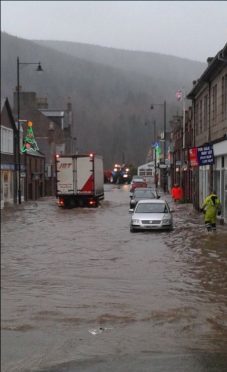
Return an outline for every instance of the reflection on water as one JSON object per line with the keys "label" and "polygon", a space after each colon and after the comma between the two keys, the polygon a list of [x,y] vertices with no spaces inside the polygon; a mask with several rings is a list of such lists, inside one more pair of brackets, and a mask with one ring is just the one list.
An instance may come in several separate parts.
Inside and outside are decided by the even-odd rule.
{"label": "reflection on water", "polygon": [[[206,235],[201,217],[192,210],[191,206],[175,205],[174,222],[175,228],[173,232],[151,232],[131,234],[129,230],[129,186],[117,187],[107,186],[105,200],[98,209],[82,209],[62,210],[57,207],[55,199],[48,198],[38,203],[28,203],[11,211],[4,211],[2,225],[2,336],[4,340],[2,351],[2,365],[4,371],[35,370],[65,364],[72,370],[82,362],[83,370],[92,370],[89,360],[107,361],[111,355],[113,366],[126,354],[126,361],[134,360],[134,368],[137,362],[133,359],[133,355],[137,355],[137,359],[145,369],[147,357],[160,352],[167,356],[182,355],[185,362],[187,353],[193,353],[197,356],[216,352],[225,354],[227,347],[227,255],[225,226],[220,226],[216,235]],[[203,369],[203,363],[197,363],[194,371],[213,371],[213,369]],[[90,329],[110,329],[97,335],[89,333]],[[193,357],[188,365],[192,367],[196,357]],[[143,370],[131,368],[130,371]],[[173,358],[172,365],[178,360]]]}

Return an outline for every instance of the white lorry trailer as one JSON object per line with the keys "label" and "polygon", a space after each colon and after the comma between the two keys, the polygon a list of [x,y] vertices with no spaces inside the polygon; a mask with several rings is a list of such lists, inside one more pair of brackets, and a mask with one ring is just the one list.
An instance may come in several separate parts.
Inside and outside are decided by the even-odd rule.
{"label": "white lorry trailer", "polygon": [[97,207],[100,200],[104,199],[104,178],[103,161],[102,157],[95,154],[81,154],[77,155],[73,155],[69,156],[65,155],[56,155],[56,195],[58,199],[58,206],[69,208],[78,207]]}

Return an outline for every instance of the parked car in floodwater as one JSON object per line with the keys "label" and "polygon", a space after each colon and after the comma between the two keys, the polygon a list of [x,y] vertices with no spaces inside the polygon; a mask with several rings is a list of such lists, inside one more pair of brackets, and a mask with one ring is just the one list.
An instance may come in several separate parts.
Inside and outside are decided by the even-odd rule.
{"label": "parked car in floodwater", "polygon": [[147,187],[147,183],[145,179],[143,177],[137,176],[133,176],[130,186],[130,192],[133,192],[135,188],[145,188]]}
{"label": "parked car in floodwater", "polygon": [[168,204],[165,200],[157,199],[139,200],[137,204],[131,218],[130,227],[130,231],[133,232],[141,230],[172,230],[173,226],[173,222],[172,213]]}
{"label": "parked car in floodwater", "polygon": [[147,188],[135,188],[131,194],[130,195],[130,209],[134,209],[136,206],[139,200],[148,199],[158,199],[161,197],[156,193],[158,192],[154,189],[146,187]]}

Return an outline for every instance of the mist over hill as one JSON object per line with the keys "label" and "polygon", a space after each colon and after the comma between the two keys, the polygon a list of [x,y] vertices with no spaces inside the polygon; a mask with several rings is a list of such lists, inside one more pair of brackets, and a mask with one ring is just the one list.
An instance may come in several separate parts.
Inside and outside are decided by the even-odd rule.
{"label": "mist over hill", "polygon": [[148,52],[134,51],[110,48],[108,47],[103,47],[75,42],[60,41],[46,40],[47,41],[39,40],[35,40],[39,45],[43,45],[68,54],[75,57],[81,58],[85,60],[110,66],[119,68],[125,71],[130,71],[146,75],[154,79],[161,79],[161,86],[163,81],[173,83],[179,88],[183,82],[186,87],[191,84],[191,78],[193,74],[202,72],[201,67],[206,65],[199,62],[168,55],[163,54]]}
{"label": "mist over hill", "polygon": [[74,121],[73,136],[77,137],[77,143],[80,152],[94,151],[99,154],[103,155],[105,167],[110,167],[115,162],[125,161],[137,165],[144,162],[152,141],[153,131],[152,123],[155,117],[158,129],[163,127],[163,111],[161,105],[151,112],[150,107],[151,103],[161,103],[167,100],[167,124],[172,115],[180,111],[181,107],[176,101],[175,94],[177,89],[184,87],[186,91],[191,90],[192,80],[197,79],[205,69],[205,64],[176,57],[153,53],[128,51],[76,43],[52,41],[31,41],[19,38],[5,33],[1,33],[1,88],[2,96],[7,96],[13,106],[12,99],[16,84],[16,59],[18,55],[21,62],[36,62],[41,61],[44,71],[42,76],[34,72],[33,66],[20,66],[20,83],[24,91],[36,91],[39,97],[48,97],[49,108],[65,108],[68,98],[71,97]]}

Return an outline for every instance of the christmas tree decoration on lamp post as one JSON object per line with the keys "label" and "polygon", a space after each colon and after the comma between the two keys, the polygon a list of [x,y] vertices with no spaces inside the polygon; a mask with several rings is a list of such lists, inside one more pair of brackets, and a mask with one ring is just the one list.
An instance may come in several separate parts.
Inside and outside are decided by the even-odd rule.
{"label": "christmas tree decoration on lamp post", "polygon": [[28,121],[27,124],[27,131],[26,136],[25,136],[23,141],[23,145],[21,149],[21,152],[25,152],[38,151],[39,149],[36,141],[34,135],[33,131],[32,126],[33,125],[31,121]]}

